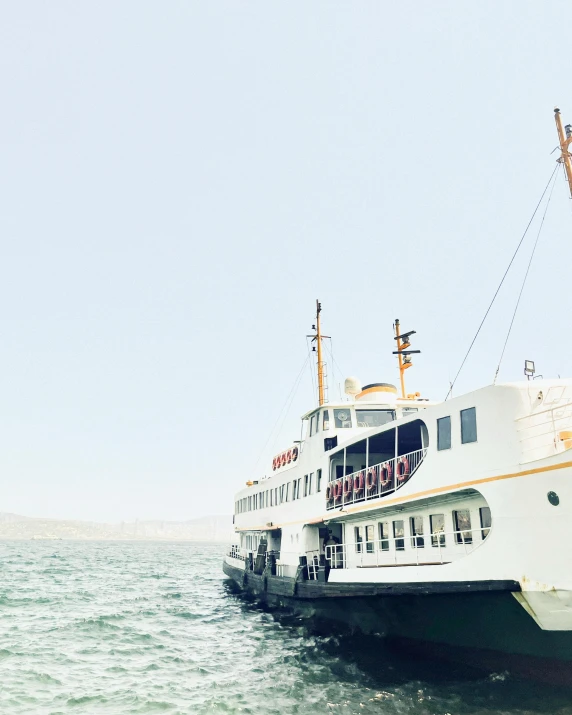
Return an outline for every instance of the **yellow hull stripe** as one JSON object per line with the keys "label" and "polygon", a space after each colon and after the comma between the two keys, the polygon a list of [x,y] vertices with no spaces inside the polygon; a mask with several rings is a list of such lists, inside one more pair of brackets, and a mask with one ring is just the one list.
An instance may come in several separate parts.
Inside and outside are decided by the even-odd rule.
{"label": "yellow hull stripe", "polygon": [[[472,486],[504,480],[522,477],[545,472],[549,472],[572,467],[572,461],[560,463],[517,472],[463,482],[414,493],[404,498],[396,498],[384,500],[382,504],[377,503],[372,507],[371,502],[348,508],[341,512],[333,510],[325,518],[331,519],[338,515],[348,515],[368,510],[378,509],[379,507],[394,504],[403,504],[417,499]],[[323,523],[324,517],[311,520],[300,520],[278,524],[268,527],[267,525],[247,528],[237,528],[236,531],[259,531],[272,530],[299,524],[316,524]]]}

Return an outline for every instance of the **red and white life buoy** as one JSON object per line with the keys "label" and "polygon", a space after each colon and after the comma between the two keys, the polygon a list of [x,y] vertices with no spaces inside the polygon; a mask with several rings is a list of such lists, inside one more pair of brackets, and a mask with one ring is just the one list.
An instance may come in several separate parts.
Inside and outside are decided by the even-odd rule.
{"label": "red and white life buoy", "polygon": [[366,486],[369,492],[376,486],[377,482],[377,471],[374,467],[368,470],[366,477]]}
{"label": "red and white life buoy", "polygon": [[397,468],[398,476],[398,481],[403,482],[410,474],[410,467],[408,457],[404,456],[399,459]]}
{"label": "red and white life buoy", "polygon": [[343,492],[344,496],[346,496],[352,493],[353,489],[353,480],[352,476],[347,476],[344,481],[343,484]]}
{"label": "red and white life buoy", "polygon": [[275,471],[277,467],[276,463],[278,458],[274,457],[272,463],[272,469]]}
{"label": "red and white life buoy", "polygon": [[334,490],[335,489],[334,493],[335,499],[336,501],[342,498],[343,490],[342,484],[342,480],[338,480],[335,484]]}
{"label": "red and white life buoy", "polygon": [[391,483],[393,474],[392,473],[392,464],[389,462],[385,462],[381,468],[380,482],[382,487],[386,487],[387,485]]}
{"label": "red and white life buoy", "polygon": [[299,453],[299,451],[298,447],[293,447],[292,450],[292,461],[296,461],[298,457]]}
{"label": "red and white life buoy", "polygon": [[326,499],[327,501],[331,501],[333,497],[333,490],[331,486],[329,484],[326,489]]}
{"label": "red and white life buoy", "polygon": [[291,463],[292,459],[292,451],[290,448],[286,453],[286,461],[289,465]]}
{"label": "red and white life buoy", "polygon": [[363,492],[365,480],[363,471],[361,471],[354,480],[353,487],[354,494],[358,494]]}

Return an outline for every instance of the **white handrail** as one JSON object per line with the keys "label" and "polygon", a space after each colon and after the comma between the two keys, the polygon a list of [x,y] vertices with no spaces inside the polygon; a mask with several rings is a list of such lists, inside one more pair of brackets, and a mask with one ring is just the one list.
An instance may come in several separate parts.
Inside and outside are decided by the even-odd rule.
{"label": "white handrail", "polygon": [[377,498],[396,491],[406,483],[420,466],[427,452],[427,447],[386,460],[375,465],[369,466],[329,482],[330,496],[327,500],[327,509],[331,510],[345,505]]}
{"label": "white handrail", "polygon": [[381,566],[389,564],[401,565],[446,564],[458,557],[460,552],[464,555],[471,553],[482,544],[492,530],[492,526],[444,532],[440,531],[427,534],[392,536],[382,539],[358,541],[326,546],[326,559],[332,568],[347,568],[348,564],[353,567],[374,566]]}

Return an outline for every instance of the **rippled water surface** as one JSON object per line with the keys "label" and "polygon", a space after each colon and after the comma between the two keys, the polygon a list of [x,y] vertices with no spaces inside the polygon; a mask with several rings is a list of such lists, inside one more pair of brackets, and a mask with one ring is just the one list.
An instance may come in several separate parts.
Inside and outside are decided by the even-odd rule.
{"label": "rippled water surface", "polygon": [[458,671],[438,663],[410,662],[386,650],[382,641],[312,633],[312,624],[266,611],[234,595],[221,573],[222,546],[191,544],[133,543],[6,542],[0,544],[2,579],[0,587],[0,714],[167,713],[252,713],[284,715],[307,713],[430,715],[554,713],[572,715],[572,694],[545,686],[519,682],[506,673],[483,675]]}

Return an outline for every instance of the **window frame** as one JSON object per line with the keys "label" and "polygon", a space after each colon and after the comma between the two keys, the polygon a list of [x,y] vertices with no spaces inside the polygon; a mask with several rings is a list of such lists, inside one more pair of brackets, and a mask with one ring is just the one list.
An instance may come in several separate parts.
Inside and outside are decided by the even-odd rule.
{"label": "window frame", "polygon": [[[379,541],[380,545],[379,550],[382,551],[390,551],[389,521],[384,522],[379,522],[378,525]],[[384,530],[386,532],[384,535]],[[383,528],[386,527],[386,529]]]}
{"label": "window frame", "polygon": [[[478,440],[477,419],[476,414],[476,407],[475,406],[461,410],[460,411],[461,444],[469,444],[476,443]],[[463,420],[463,416],[469,414],[473,414],[473,422],[470,426],[470,428],[474,428],[474,439],[465,438],[465,430],[469,430],[469,426],[464,427]],[[472,434],[467,436],[472,438]]]}
{"label": "window frame", "polygon": [[[471,517],[471,513],[470,509],[459,509],[457,510],[453,510],[453,520],[455,536],[455,540],[458,545],[473,544],[473,534]],[[460,512],[466,512],[468,515],[469,528],[461,529],[459,526],[458,516]],[[467,532],[468,531],[470,535],[468,539],[464,537],[463,532]]]}
{"label": "window frame", "polygon": [[363,541],[362,526],[354,526],[355,553],[363,554]]}
{"label": "window frame", "polygon": [[[446,546],[445,523],[445,513],[438,513],[436,514],[429,514],[429,521],[431,540],[431,546],[437,548]],[[443,525],[443,531],[435,531],[434,528],[433,519],[436,517],[442,517]]]}
{"label": "window frame", "polygon": [[[452,448],[452,437],[451,420],[451,416],[447,415],[436,420],[437,426],[437,451],[445,451]],[[448,424],[448,446],[442,446],[441,427],[441,425]]]}
{"label": "window frame", "polygon": [[[483,541],[486,539],[489,534],[492,527],[492,517],[490,507],[487,505],[479,508],[479,517],[481,532],[481,537]],[[483,524],[483,513],[485,509],[488,513],[488,525]]]}
{"label": "window frame", "polygon": [[[405,534],[404,519],[392,520],[392,527],[394,543],[394,547],[396,551],[405,551]],[[402,533],[399,537],[396,533],[397,530],[396,527],[397,524],[401,524],[401,529]]]}

